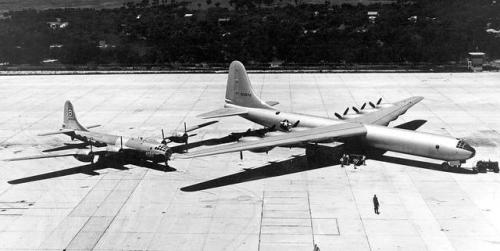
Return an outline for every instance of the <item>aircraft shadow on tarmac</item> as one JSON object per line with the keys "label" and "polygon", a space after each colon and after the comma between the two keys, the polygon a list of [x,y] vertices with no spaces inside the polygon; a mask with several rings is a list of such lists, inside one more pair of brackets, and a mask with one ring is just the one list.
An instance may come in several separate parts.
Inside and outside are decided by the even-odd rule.
{"label": "aircraft shadow on tarmac", "polygon": [[[309,155],[299,155],[282,161],[272,162],[256,168],[250,169],[237,173],[221,177],[192,185],[181,188],[182,191],[189,192],[199,191],[214,188],[262,179],[290,174],[327,167],[338,165],[340,164],[339,158],[336,154],[318,157]],[[371,158],[379,161],[420,168],[439,171],[468,174],[477,174],[474,171],[462,168],[457,168],[443,169],[441,165],[433,163],[389,156],[380,156],[375,158]]]}
{"label": "aircraft shadow on tarmac", "polygon": [[130,161],[125,162],[116,160],[106,160],[104,161],[98,161],[93,164],[88,164],[70,168],[36,175],[13,180],[8,181],[9,184],[19,184],[37,181],[49,179],[71,175],[80,173],[90,175],[92,176],[99,175],[101,174],[95,171],[105,169],[110,168],[120,170],[130,170],[123,165],[132,164],[138,166],[150,169],[155,170],[166,172],[176,171],[176,169],[159,164],[155,164],[150,162]]}
{"label": "aircraft shadow on tarmac", "polygon": [[419,168],[432,170],[446,172],[454,173],[469,174],[477,174],[477,172],[470,169],[468,169],[460,167],[451,167],[447,169],[444,169],[441,165],[434,163],[427,162],[397,157],[387,156],[380,156],[378,157],[372,158],[372,159],[380,161],[408,166]]}
{"label": "aircraft shadow on tarmac", "polygon": [[336,163],[326,162],[320,162],[310,161],[306,155],[300,155],[281,161],[275,162],[271,162],[263,166],[251,169],[248,169],[244,171],[203,182],[181,188],[182,191],[189,192],[197,191],[230,185],[256,180],[284,175],[306,171],[339,164],[338,159]]}
{"label": "aircraft shadow on tarmac", "polygon": [[[99,160],[94,164],[87,164],[75,167],[41,174],[22,178],[8,181],[9,184],[20,184],[49,179],[77,174],[79,173],[94,176],[99,174],[96,170],[100,170],[110,168],[121,170],[127,170],[129,169],[123,165],[130,164],[158,171],[167,172],[176,171],[176,169],[171,167],[166,167],[161,164],[156,164],[149,162],[142,162],[134,160],[129,160],[125,161],[117,159],[108,159],[104,161]],[[204,145],[214,145],[227,143],[235,141],[235,138],[231,136],[226,136],[221,138],[214,138],[186,144],[187,145],[180,146],[187,149],[198,147]],[[44,152],[50,152],[78,148],[84,148],[89,144],[85,143],[78,144],[65,144],[65,146],[45,150]]]}

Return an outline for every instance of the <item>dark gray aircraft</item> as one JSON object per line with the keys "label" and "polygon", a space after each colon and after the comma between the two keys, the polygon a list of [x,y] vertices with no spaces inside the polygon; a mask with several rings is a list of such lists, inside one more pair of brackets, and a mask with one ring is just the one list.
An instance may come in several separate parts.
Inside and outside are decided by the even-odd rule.
{"label": "dark gray aircraft", "polygon": [[[81,148],[72,153],[64,153],[46,154],[7,159],[4,161],[14,161],[34,159],[74,156],[78,161],[94,163],[96,158],[100,157],[121,156],[141,160],[149,160],[155,163],[165,162],[165,168],[168,168],[168,161],[172,153],[181,153],[187,151],[188,138],[196,134],[189,135],[188,133],[197,129],[216,123],[218,121],[212,121],[188,128],[184,122],[184,132],[176,132],[166,138],[162,129],[162,138],[161,142],[140,138],[132,138],[91,131],[88,129],[99,126],[90,126],[87,128],[79,123],[77,119],[76,114],[70,101],[66,101],[64,108],[64,115],[62,128],[58,131],[41,134],[39,136],[63,134],[68,136],[72,139],[78,139],[84,143],[69,145],[52,149],[49,151],[65,150],[73,148]],[[184,144],[171,147],[166,144],[171,142]]]}
{"label": "dark gray aircraft", "polygon": [[361,155],[363,159],[367,156],[382,155],[387,151],[391,151],[446,161],[442,165],[446,167],[453,166],[458,167],[468,159],[475,155],[475,149],[463,140],[457,138],[414,131],[427,121],[416,120],[394,127],[388,127],[389,123],[397,118],[423,99],[423,97],[412,97],[393,103],[382,103],[380,98],[375,104],[371,102],[363,104],[360,108],[352,107],[354,114],[349,114],[349,108],[342,114],[335,113],[336,118],[331,118],[285,112],[273,107],[277,102],[265,102],[259,99],[253,90],[243,64],[235,60],[230,64],[224,108],[198,115],[203,118],[214,118],[238,115],[246,119],[264,126],[267,130],[260,135],[246,136],[241,137],[237,143],[216,146],[180,155],[177,158],[192,158],[232,152],[241,152],[246,150],[256,152],[267,152],[275,147],[306,147],[311,145],[335,143],[344,145],[347,153],[355,153]]}

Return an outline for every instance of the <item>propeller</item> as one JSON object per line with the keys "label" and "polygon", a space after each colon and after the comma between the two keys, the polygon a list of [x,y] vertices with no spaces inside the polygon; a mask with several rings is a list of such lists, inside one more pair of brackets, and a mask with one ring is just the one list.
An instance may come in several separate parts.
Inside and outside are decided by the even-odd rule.
{"label": "propeller", "polygon": [[93,147],[91,143],[90,145],[90,153],[88,154],[92,155],[91,164],[94,164]]}
{"label": "propeller", "polygon": [[357,108],[353,106],[352,108],[355,112],[359,114],[360,112]]}
{"label": "propeller", "polygon": [[166,139],[164,135],[164,131],[165,130],[161,129],[162,139],[161,144],[166,144],[166,142],[167,144]]}
{"label": "propeller", "polygon": [[343,116],[347,115],[348,112],[350,108],[348,106],[345,111],[344,110],[343,115],[341,115],[338,113],[334,113],[334,114],[337,118],[342,120],[343,119],[345,118]]}
{"label": "propeller", "polygon": [[370,101],[369,104],[372,108],[376,108],[376,105],[374,104]]}
{"label": "propeller", "polygon": [[380,105],[382,100],[382,97],[377,101],[377,105]]}
{"label": "propeller", "polygon": [[366,106],[367,103],[366,102],[361,106],[361,110],[363,110]]}
{"label": "propeller", "polygon": [[188,152],[188,146],[187,148],[188,143],[188,140],[190,136],[187,133],[187,126],[185,121],[184,124],[184,133],[182,137],[184,141],[185,151],[186,152]]}

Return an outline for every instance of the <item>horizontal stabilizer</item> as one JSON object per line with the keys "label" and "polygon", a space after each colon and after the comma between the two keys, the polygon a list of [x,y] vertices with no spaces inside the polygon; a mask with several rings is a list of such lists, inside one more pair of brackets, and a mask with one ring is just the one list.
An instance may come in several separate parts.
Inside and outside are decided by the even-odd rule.
{"label": "horizontal stabilizer", "polygon": [[245,114],[249,113],[244,109],[231,107],[229,108],[224,108],[205,113],[198,115],[198,117],[205,119],[223,117],[232,116]]}
{"label": "horizontal stabilizer", "polygon": [[426,120],[412,120],[412,121],[401,124],[395,127],[396,128],[409,130],[413,130],[414,131],[421,127],[421,126],[427,122]]}
{"label": "horizontal stabilizer", "polygon": [[99,127],[102,125],[91,125],[86,127],[88,129]]}
{"label": "horizontal stabilizer", "polygon": [[72,132],[74,132],[74,130],[70,129],[61,129],[58,131],[50,132],[46,133],[38,134],[38,136],[46,136],[60,134],[64,134]]}
{"label": "horizontal stabilizer", "polygon": [[266,101],[265,103],[270,106],[274,106],[279,104],[279,102],[277,101]]}

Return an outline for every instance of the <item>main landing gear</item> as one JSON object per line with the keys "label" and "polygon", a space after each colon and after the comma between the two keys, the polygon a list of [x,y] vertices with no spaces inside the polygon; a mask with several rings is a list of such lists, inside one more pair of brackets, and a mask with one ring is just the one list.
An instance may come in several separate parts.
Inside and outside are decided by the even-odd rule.
{"label": "main landing gear", "polygon": [[443,162],[441,165],[441,167],[445,170],[447,170],[451,168],[460,168],[462,163],[463,162],[457,161],[449,161],[447,162]]}

